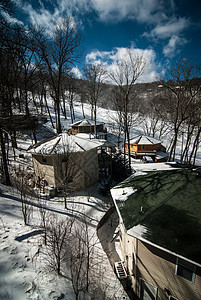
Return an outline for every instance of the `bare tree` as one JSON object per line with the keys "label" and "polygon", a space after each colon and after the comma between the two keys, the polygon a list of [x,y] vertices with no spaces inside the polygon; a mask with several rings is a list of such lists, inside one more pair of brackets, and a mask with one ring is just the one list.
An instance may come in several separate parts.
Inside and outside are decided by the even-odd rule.
{"label": "bare tree", "polygon": [[46,198],[41,198],[39,195],[38,199],[38,203],[40,215],[41,221],[41,226],[40,226],[42,229],[44,236],[44,244],[47,245],[47,235],[48,227],[49,217],[49,213],[47,209],[47,203]]}
{"label": "bare tree", "polygon": [[116,65],[114,70],[109,74],[110,77],[113,81],[118,87],[118,93],[116,98],[118,101],[119,111],[122,112],[120,116],[122,118],[124,134],[124,138],[125,142],[128,141],[128,148],[129,166],[131,165],[130,152],[130,131],[131,117],[132,119],[131,112],[131,104],[133,100],[133,91],[134,85],[141,75],[142,75],[146,68],[147,64],[145,60],[142,56],[134,56],[131,49],[127,49],[126,57],[118,61]]}
{"label": "bare tree", "polygon": [[80,79],[78,89],[78,93],[80,97],[80,100],[82,108],[82,112],[83,118],[85,118],[84,103],[88,102],[87,101],[87,93],[85,87],[86,83],[85,81]]}
{"label": "bare tree", "polygon": [[95,138],[96,136],[96,132],[97,112],[97,105],[102,91],[103,85],[102,85],[105,78],[106,73],[106,69],[104,65],[98,64],[87,64],[84,70],[84,75],[87,81],[86,82],[86,93],[88,100],[91,105],[91,119],[94,120],[95,126],[94,124],[94,128]]}
{"label": "bare tree", "polygon": [[19,167],[19,170],[16,171],[15,176],[15,183],[16,187],[20,194],[21,205],[21,209],[25,225],[28,225],[30,221],[30,217],[33,210],[32,202],[32,198],[33,194],[29,186],[29,181],[25,170],[23,169],[22,171]]}
{"label": "bare tree", "polygon": [[143,126],[144,132],[146,135],[155,137],[156,135],[159,139],[161,138],[168,133],[171,129],[170,123],[169,123],[167,118],[166,111],[164,111],[163,106],[164,96],[160,94],[159,94],[148,100],[145,105],[141,105],[140,110],[141,118]]}
{"label": "bare tree", "polygon": [[80,158],[79,153],[73,153],[70,151],[69,144],[65,149],[64,154],[62,155],[58,155],[56,161],[55,166],[56,172],[55,170],[57,185],[61,188],[63,197],[64,199],[64,205],[65,209],[68,209],[67,204],[67,199],[77,187],[76,184],[76,180],[78,180],[81,171],[79,165],[79,160]]}
{"label": "bare tree", "polygon": [[38,41],[39,54],[43,62],[46,69],[48,83],[52,91],[51,96],[54,101],[57,133],[61,133],[60,109],[62,94],[62,84],[64,77],[68,74],[73,63],[80,57],[80,53],[78,52],[78,48],[80,44],[80,37],[78,33],[76,25],[73,19],[69,15],[61,22],[56,22],[52,30],[52,35],[50,39],[47,39],[43,33],[37,33],[36,35],[37,43]]}
{"label": "bare tree", "polygon": [[2,166],[2,174],[3,182],[7,185],[11,185],[10,174],[9,175],[8,165],[8,161],[6,155],[5,143],[4,132],[1,127],[0,130],[0,140],[1,146]]}
{"label": "bare tree", "polygon": [[90,231],[89,225],[85,217],[82,223],[77,223],[74,229],[74,234],[73,238],[71,242],[71,248],[66,257],[66,266],[70,269],[71,279],[75,295],[78,300],[80,292],[87,293],[90,291],[91,285],[90,285],[93,280],[92,270],[97,265],[94,261],[94,256],[95,246],[98,240],[94,233]]}
{"label": "bare tree", "polygon": [[72,124],[73,123],[75,119],[74,104],[74,98],[77,91],[77,88],[75,80],[72,75],[73,74],[69,74],[69,75],[65,80],[63,84],[63,96],[62,94],[63,101],[63,105],[64,117],[67,118],[66,114],[66,110],[65,101],[67,99],[69,104],[71,120]]}
{"label": "bare tree", "polygon": [[[173,125],[173,136],[169,154],[169,159],[174,161],[175,157],[178,139],[181,134],[183,126],[190,124],[192,125],[200,122],[200,116],[198,113],[198,118],[196,121],[194,117],[196,112],[200,110],[200,104],[198,100],[199,95],[201,90],[201,83],[199,80],[195,80],[195,77],[200,77],[200,66],[193,63],[189,60],[181,59],[176,61],[167,69],[166,76],[162,82],[163,85],[167,88],[168,92],[166,95],[166,101],[164,101],[164,106],[167,116]],[[187,144],[192,133],[190,127],[187,131]],[[182,161],[185,155],[185,154],[181,156]],[[186,146],[186,151],[188,148],[188,144]]]}
{"label": "bare tree", "polygon": [[49,268],[57,272],[58,275],[61,275],[62,264],[65,260],[66,255],[67,257],[68,247],[69,246],[72,239],[72,227],[74,222],[74,218],[64,219],[63,220],[59,219],[57,215],[50,215],[48,219],[47,227],[47,240],[45,252],[44,252],[48,265]]}

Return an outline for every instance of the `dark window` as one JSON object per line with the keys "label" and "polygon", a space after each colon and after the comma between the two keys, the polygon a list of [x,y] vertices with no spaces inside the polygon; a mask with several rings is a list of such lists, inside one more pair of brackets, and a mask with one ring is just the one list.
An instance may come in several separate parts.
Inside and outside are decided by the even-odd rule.
{"label": "dark window", "polygon": [[194,282],[195,275],[195,271],[196,267],[191,263],[187,261],[180,258],[177,258],[176,272],[176,276],[177,275],[189,281]]}
{"label": "dark window", "polygon": [[42,157],[42,162],[46,162],[45,163],[47,162],[47,158],[46,157]]}
{"label": "dark window", "polygon": [[73,181],[73,177],[71,176],[69,177],[68,178],[68,183],[72,183]]}
{"label": "dark window", "polygon": [[64,157],[63,159],[62,157],[62,162],[68,162],[68,157]]}
{"label": "dark window", "polygon": [[142,144],[141,149],[144,150],[145,148],[144,144],[143,146]]}

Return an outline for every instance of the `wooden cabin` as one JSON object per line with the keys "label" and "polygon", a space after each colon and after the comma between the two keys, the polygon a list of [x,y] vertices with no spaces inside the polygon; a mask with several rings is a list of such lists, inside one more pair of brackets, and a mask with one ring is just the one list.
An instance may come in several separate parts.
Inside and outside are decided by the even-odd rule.
{"label": "wooden cabin", "polygon": [[[150,157],[156,162],[160,160],[156,157],[158,153],[161,153],[161,158],[162,156],[167,158],[167,155],[162,155],[162,151],[164,154],[165,150],[165,149],[160,140],[155,139],[155,138],[142,135],[139,135],[131,139],[130,140],[130,152],[133,157],[142,159],[148,157]],[[126,142],[125,145],[126,153],[128,150],[128,142]]]}
{"label": "wooden cabin", "polygon": [[71,191],[81,190],[93,184],[98,181],[98,156],[97,149],[103,145],[105,141],[101,142],[97,140],[92,140],[86,139],[65,133],[59,135],[50,139],[40,142],[30,147],[27,152],[32,154],[32,157],[36,183],[40,185],[45,183],[46,186],[61,190],[68,185],[68,190]]}
{"label": "wooden cabin", "polygon": [[[79,133],[94,133],[95,131],[95,125],[94,121],[89,120],[85,119],[84,119],[82,120],[81,120],[72,124],[71,125],[71,132],[73,135]],[[106,128],[105,128],[103,123],[97,123],[96,126],[96,132],[99,133],[105,133],[107,132]]]}

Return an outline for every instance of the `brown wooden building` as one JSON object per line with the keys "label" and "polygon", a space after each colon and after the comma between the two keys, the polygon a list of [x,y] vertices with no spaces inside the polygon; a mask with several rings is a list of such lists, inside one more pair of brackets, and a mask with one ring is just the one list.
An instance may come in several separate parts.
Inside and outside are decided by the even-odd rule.
{"label": "brown wooden building", "polygon": [[112,197],[119,216],[119,232],[122,261],[135,293],[140,299],[147,300],[168,300],[201,299],[201,218],[200,220],[201,206],[200,198],[201,190],[201,179],[197,170],[183,169],[161,171],[149,172],[145,175],[137,176],[132,176],[127,180],[111,190]]}
{"label": "brown wooden building", "polygon": [[[152,158],[154,160],[153,161],[157,162],[157,154],[160,153],[165,152],[165,148],[163,146],[161,141],[156,139],[152,137],[142,136],[144,135],[140,135],[130,139],[130,152],[133,157],[138,158],[142,158],[147,156]],[[126,141],[125,146],[126,151],[128,151],[128,141],[127,143]],[[165,157],[164,154],[163,157]]]}
{"label": "brown wooden building", "polygon": [[90,186],[98,180],[98,156],[97,149],[103,145],[104,141],[101,144],[101,141],[85,139],[65,133],[63,133],[55,137],[38,143],[32,146],[28,149],[28,153],[32,153],[32,157],[35,175],[35,179],[39,185],[42,181],[47,186],[59,189],[63,189],[67,184],[69,191],[79,190]]}
{"label": "brown wooden building", "polygon": [[[95,131],[95,125],[94,121],[89,120],[85,119],[84,119],[82,120],[81,120],[72,124],[71,127],[71,132],[72,134],[83,133],[94,133]],[[97,134],[99,132],[105,133],[107,132],[106,128],[105,128],[103,123],[97,123],[96,126],[96,130]]]}

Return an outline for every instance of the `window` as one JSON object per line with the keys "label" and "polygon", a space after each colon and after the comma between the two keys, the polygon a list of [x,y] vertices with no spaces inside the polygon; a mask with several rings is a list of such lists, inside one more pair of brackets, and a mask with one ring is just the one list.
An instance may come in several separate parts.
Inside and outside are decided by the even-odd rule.
{"label": "window", "polygon": [[142,279],[141,280],[141,284],[140,295],[140,299],[143,300],[155,300],[157,296],[157,288],[151,284],[147,282]]}
{"label": "window", "polygon": [[177,258],[176,272],[176,276],[177,275],[187,280],[192,282],[193,283],[195,278],[195,274],[196,266],[191,263],[187,261],[180,258]]}
{"label": "window", "polygon": [[141,149],[144,150],[145,148],[144,144],[143,146],[142,144]]}
{"label": "window", "polygon": [[70,176],[68,178],[68,183],[72,183],[73,182],[73,178],[74,177]]}
{"label": "window", "polygon": [[62,162],[68,162],[68,157],[64,157],[63,159],[62,157]]}
{"label": "window", "polygon": [[42,157],[42,162],[46,162],[45,163],[47,162],[47,158],[43,156]]}

